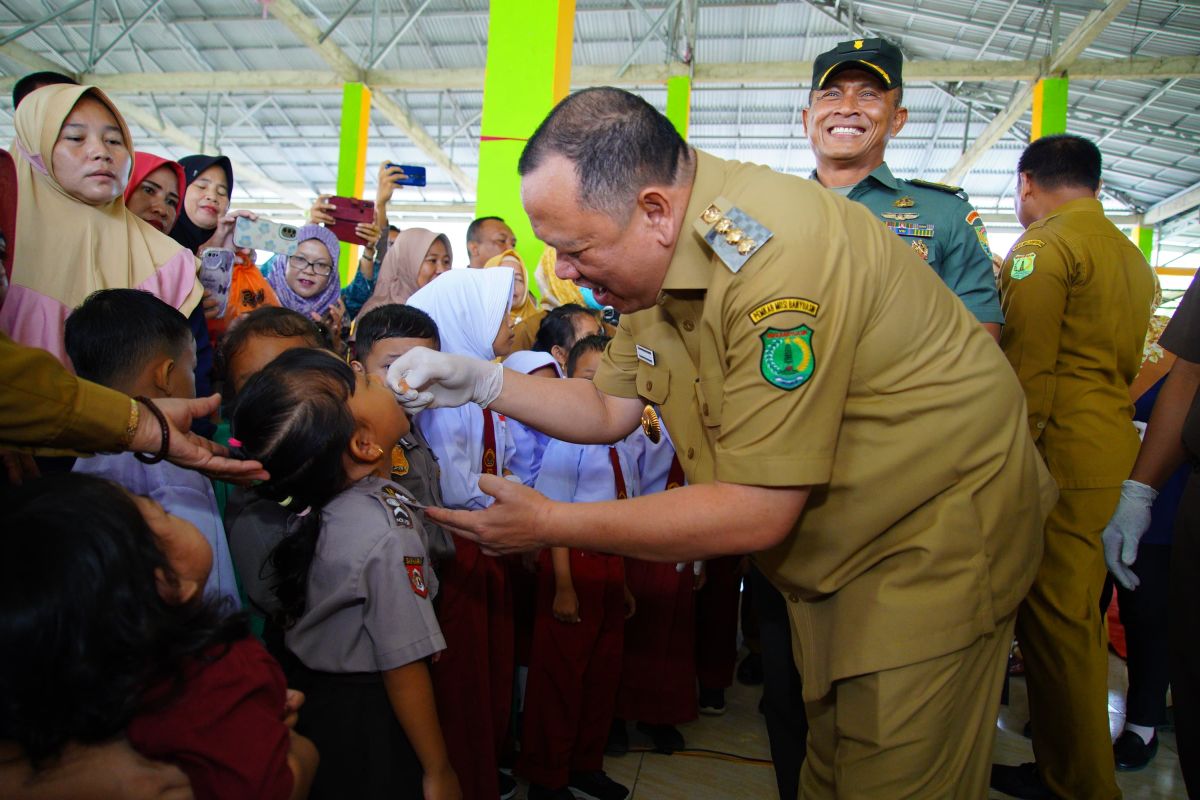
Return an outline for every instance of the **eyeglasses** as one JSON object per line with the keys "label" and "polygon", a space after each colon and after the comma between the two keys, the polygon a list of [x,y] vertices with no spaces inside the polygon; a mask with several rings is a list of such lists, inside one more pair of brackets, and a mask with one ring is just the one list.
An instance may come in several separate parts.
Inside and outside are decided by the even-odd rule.
{"label": "eyeglasses", "polygon": [[297,255],[293,255],[288,258],[288,267],[298,272],[308,271],[317,276],[329,276],[332,272],[332,263],[321,261],[310,261],[303,257]]}

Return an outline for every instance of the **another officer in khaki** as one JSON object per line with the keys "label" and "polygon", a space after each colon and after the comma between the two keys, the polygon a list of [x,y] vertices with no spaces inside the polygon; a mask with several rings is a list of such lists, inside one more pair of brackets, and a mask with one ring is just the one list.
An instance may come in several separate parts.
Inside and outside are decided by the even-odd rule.
{"label": "another officer in khaki", "polygon": [[1082,137],[1064,135],[1039,138],[1026,149],[1019,162],[1015,206],[1025,232],[1010,252],[1002,270],[1002,303],[1007,323],[1000,343],[1026,393],[1029,429],[1060,489],[1060,497],[1045,526],[1045,558],[1018,616],[1017,633],[1025,660],[1036,764],[995,767],[992,787],[1018,797],[1115,798],[1121,795],[1116,783],[1108,716],[1106,634],[1098,602],[1107,571],[1100,537],[1119,500],[1122,481],[1128,476],[1139,447],[1128,386],[1139,370],[1154,294],[1154,277],[1142,253],[1105,216],[1098,198],[1102,159],[1096,146]]}
{"label": "another officer in khaki", "polygon": [[523,376],[482,361],[417,349],[392,364],[388,379],[410,407],[478,402],[560,438],[580,442],[614,442],[638,427],[645,403],[658,403],[690,485],[665,493],[609,503],[558,504],[510,481],[481,479],[480,486],[497,500],[481,513],[429,509],[429,515],[499,552],[560,544],[673,562],[749,551],[788,600],[812,733],[801,785],[803,797],[984,797],[1000,689],[1015,615],[1040,559],[1042,526],[1055,494],[1026,429],[1023,395],[994,341],[911,249],[864,209],[806,180],[692,151],[663,116],[634,95],[609,87],[578,92],[559,104],[530,140],[521,159],[523,201],[538,237],[558,250],[558,270],[625,314],[594,383]]}
{"label": "another officer in khaki", "polygon": [[867,207],[922,258],[997,340],[1003,322],[985,227],[980,214],[971,206],[961,188],[919,179],[896,179],[883,159],[889,141],[903,130],[909,114],[903,103],[903,55],[895,45],[878,38],[845,41],[815,58],[808,108],[803,110],[803,124],[818,166],[810,176],[827,188]]}

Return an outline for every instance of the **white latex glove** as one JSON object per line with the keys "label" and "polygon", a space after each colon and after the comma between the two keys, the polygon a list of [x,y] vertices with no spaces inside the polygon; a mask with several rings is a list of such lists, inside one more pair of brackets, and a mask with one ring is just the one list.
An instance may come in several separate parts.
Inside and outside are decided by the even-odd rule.
{"label": "white latex glove", "polygon": [[397,395],[399,402],[411,413],[426,408],[458,407],[473,402],[483,407],[489,406],[500,394],[503,384],[503,367],[499,364],[467,356],[443,353],[417,346],[389,365],[387,383]]}
{"label": "white latex glove", "polygon": [[1151,507],[1159,493],[1151,487],[1133,480],[1125,480],[1122,485],[1120,500],[1114,514],[1101,535],[1107,567],[1117,581],[1128,590],[1136,589],[1140,581],[1129,567],[1136,562],[1139,543],[1151,521]]}

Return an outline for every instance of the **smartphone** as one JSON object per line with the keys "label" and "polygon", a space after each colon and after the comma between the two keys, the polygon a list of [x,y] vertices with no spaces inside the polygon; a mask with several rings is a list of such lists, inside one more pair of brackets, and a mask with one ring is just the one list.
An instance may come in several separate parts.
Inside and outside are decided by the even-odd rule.
{"label": "smartphone", "polygon": [[218,304],[217,316],[222,318],[225,314],[231,285],[234,260],[234,255],[232,251],[215,248],[206,248],[201,255],[201,266],[199,278],[205,289],[209,291]]}
{"label": "smartphone", "polygon": [[298,228],[293,225],[274,222],[261,217],[254,221],[244,217],[238,217],[235,223],[234,244],[239,248],[262,250],[290,256],[294,253],[298,245],[297,238]]}
{"label": "smartphone", "polygon": [[375,205],[373,201],[349,197],[332,196],[327,200],[334,208],[329,212],[334,219],[334,223],[325,225],[336,237],[340,241],[358,245],[363,245],[367,243],[357,235],[355,229],[358,224],[373,223],[375,219]]}
{"label": "smartphone", "polygon": [[386,166],[390,168],[398,168],[403,171],[404,177],[395,181],[396,185],[404,185],[421,187],[426,186],[426,170],[424,167],[404,165],[388,162]]}

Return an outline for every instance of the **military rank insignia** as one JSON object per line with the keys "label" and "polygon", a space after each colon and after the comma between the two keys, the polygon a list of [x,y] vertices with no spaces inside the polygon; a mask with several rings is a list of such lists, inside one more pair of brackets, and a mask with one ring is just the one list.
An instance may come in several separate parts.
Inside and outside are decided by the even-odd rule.
{"label": "military rank insignia", "polygon": [[805,324],[787,330],[769,328],[760,335],[763,348],[760,366],[763,377],[772,385],[784,390],[791,391],[805,384],[812,376],[815,370],[815,358],[812,346],[813,329]]}
{"label": "military rank insignia", "polygon": [[1033,273],[1036,253],[1022,254],[1014,255],[1010,275],[1013,280],[1022,280]]}
{"label": "military rank insignia", "polygon": [[718,197],[704,211],[694,223],[695,228],[725,265],[735,274],[773,235],[770,230],[722,197]]}
{"label": "military rank insignia", "polygon": [[409,528],[413,527],[412,517],[408,507],[409,498],[391,486],[383,486],[380,490],[380,495],[376,496],[388,512],[395,526]]}
{"label": "military rank insignia", "polygon": [[919,239],[912,239],[911,244],[912,248],[920,258],[928,262],[929,256],[929,247],[925,242]]}
{"label": "military rank insignia", "polygon": [[919,213],[915,212],[882,212],[881,216],[886,219],[901,221],[908,221],[919,217]]}
{"label": "military rank insignia", "polygon": [[424,559],[423,557],[415,557],[405,556],[404,563],[409,578],[410,584],[415,594],[423,598],[428,597],[428,587],[425,581],[422,570]]}
{"label": "military rank insignia", "polygon": [[992,256],[985,227],[982,219],[977,210],[972,209],[970,213],[965,217],[967,223],[971,225],[979,241],[981,247],[986,257],[990,260]]}
{"label": "military rank insignia", "polygon": [[893,202],[893,206],[897,208],[910,208],[915,206],[915,200],[909,196],[904,196],[899,198]]}

